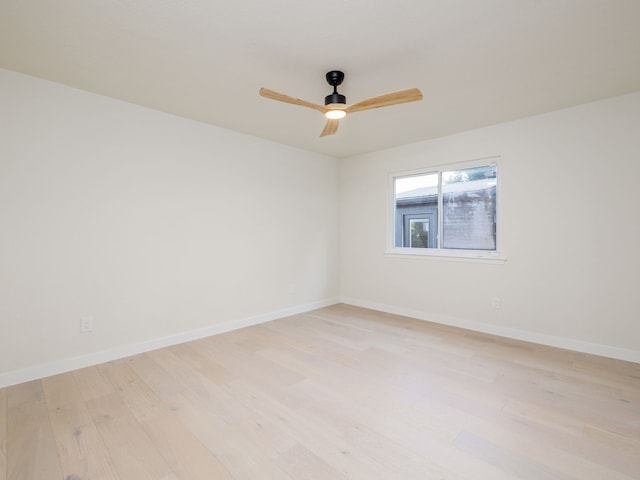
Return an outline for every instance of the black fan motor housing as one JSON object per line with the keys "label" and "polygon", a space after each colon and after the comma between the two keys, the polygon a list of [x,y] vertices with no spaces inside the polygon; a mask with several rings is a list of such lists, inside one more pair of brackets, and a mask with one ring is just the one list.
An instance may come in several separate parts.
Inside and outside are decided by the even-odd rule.
{"label": "black fan motor housing", "polygon": [[336,92],[333,93],[325,97],[325,105],[336,104],[346,104],[346,97]]}
{"label": "black fan motor housing", "polygon": [[346,97],[342,95],[337,92],[337,86],[343,82],[344,78],[344,73],[341,71],[334,70],[330,71],[326,74],[326,79],[329,85],[333,86],[333,93],[325,97],[325,105],[336,104],[346,104]]}

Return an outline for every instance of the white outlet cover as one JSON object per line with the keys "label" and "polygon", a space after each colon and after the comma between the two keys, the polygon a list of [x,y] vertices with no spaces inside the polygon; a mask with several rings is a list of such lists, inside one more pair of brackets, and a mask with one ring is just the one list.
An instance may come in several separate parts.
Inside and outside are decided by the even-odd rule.
{"label": "white outlet cover", "polygon": [[87,316],[81,318],[81,331],[82,333],[91,332],[93,329],[93,317]]}

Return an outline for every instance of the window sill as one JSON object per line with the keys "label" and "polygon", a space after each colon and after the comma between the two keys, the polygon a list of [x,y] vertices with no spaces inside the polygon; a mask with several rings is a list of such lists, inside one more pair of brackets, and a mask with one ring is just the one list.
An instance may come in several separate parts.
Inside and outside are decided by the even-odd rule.
{"label": "window sill", "polygon": [[470,252],[444,251],[427,251],[428,249],[410,249],[406,248],[398,249],[389,249],[385,252],[385,256],[393,258],[416,258],[432,260],[476,263],[503,264],[506,262],[507,258],[496,253]]}

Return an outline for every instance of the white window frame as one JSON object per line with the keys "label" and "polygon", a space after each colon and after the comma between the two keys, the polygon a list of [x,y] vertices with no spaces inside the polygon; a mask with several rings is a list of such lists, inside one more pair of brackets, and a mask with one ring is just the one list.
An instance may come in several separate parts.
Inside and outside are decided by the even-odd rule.
{"label": "white window frame", "polygon": [[[438,165],[411,170],[391,172],[388,176],[388,198],[387,243],[385,254],[390,256],[409,257],[414,257],[444,260],[479,262],[488,263],[502,263],[507,260],[502,251],[502,225],[501,206],[504,201],[501,190],[502,181],[499,164],[500,157],[496,156],[462,162]],[[447,249],[441,248],[443,219],[442,184],[442,173],[446,171],[466,169],[483,166],[495,166],[497,171],[496,198],[496,250]],[[428,174],[438,174],[438,211],[437,220],[438,246],[434,248],[419,248],[395,247],[396,206],[395,179],[401,177],[415,176]]]}

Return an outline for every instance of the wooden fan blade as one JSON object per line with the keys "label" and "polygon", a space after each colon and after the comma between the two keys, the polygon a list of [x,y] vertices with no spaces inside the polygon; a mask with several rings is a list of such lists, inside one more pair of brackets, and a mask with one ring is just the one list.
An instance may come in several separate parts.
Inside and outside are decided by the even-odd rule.
{"label": "wooden fan blade", "polygon": [[320,137],[325,137],[323,136],[331,135],[336,133],[339,125],[339,119],[328,119],[323,130],[320,135]]}
{"label": "wooden fan blade", "polygon": [[293,97],[264,88],[260,88],[259,94],[264,97],[267,98],[287,103],[306,107],[314,109],[324,114],[327,110],[326,107]]}
{"label": "wooden fan blade", "polygon": [[419,89],[415,88],[382,95],[364,100],[353,104],[346,108],[346,113],[352,113],[365,110],[421,100],[422,100],[423,96]]}

